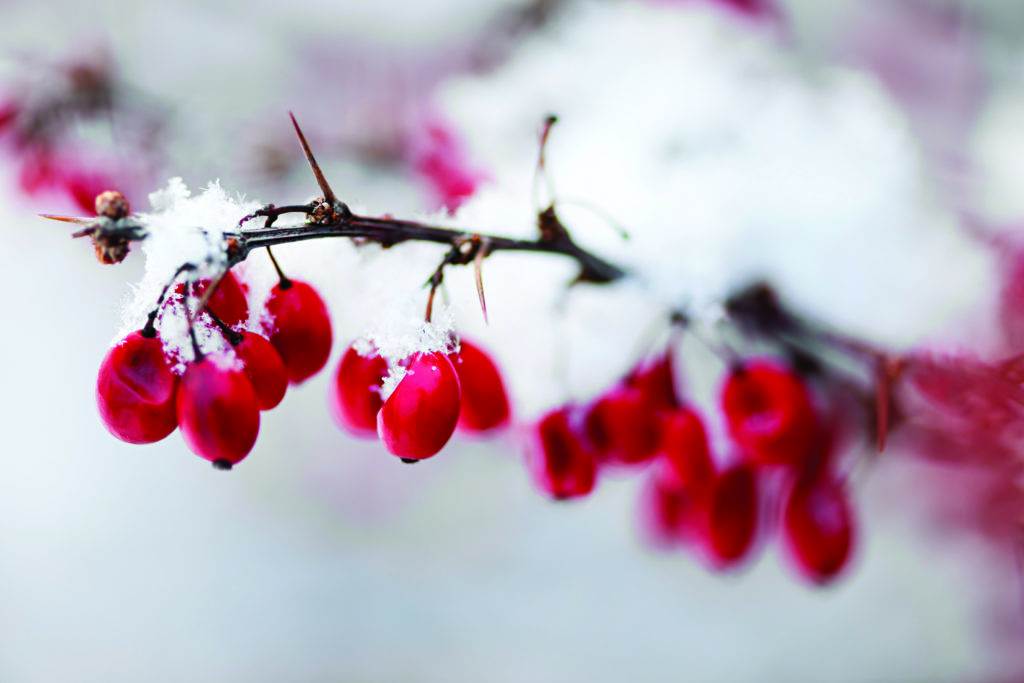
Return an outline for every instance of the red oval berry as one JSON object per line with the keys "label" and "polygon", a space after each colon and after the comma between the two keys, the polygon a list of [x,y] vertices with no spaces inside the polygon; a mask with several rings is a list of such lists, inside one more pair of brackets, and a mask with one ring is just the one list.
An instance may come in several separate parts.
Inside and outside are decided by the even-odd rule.
{"label": "red oval berry", "polygon": [[369,356],[360,355],[353,346],[349,346],[343,355],[336,370],[330,393],[332,412],[338,424],[351,433],[358,436],[377,436],[377,416],[383,404],[381,389],[384,379],[388,373],[388,365],[384,358],[376,354]]}
{"label": "red oval berry", "polygon": [[260,410],[269,410],[280,404],[287,390],[288,378],[282,359],[272,344],[264,336],[243,330],[241,342],[232,348],[242,363],[244,371],[252,385]]}
{"label": "red oval berry", "polygon": [[401,458],[419,460],[431,457],[442,449],[454,432],[460,411],[460,386],[457,374],[446,354],[436,353],[417,354],[409,363],[405,374],[389,397],[385,400],[377,417],[378,433],[388,451]]}
{"label": "red oval berry", "polygon": [[11,99],[0,102],[0,135],[3,135],[7,129],[11,128],[16,121],[21,112],[21,105],[16,101]]}
{"label": "red oval berry", "polygon": [[[207,304],[208,309],[230,327],[234,327],[247,321],[249,317],[249,308],[244,288],[232,271],[228,271],[222,278],[216,290],[211,296]],[[210,283],[211,279],[199,279],[195,284],[194,292],[196,297],[201,297]],[[174,292],[178,297],[182,296],[185,290],[185,283],[180,283],[175,287]]]}
{"label": "red oval berry", "polygon": [[218,467],[228,469],[245,458],[251,450],[258,435],[260,420],[258,402],[251,383],[243,371],[223,364],[221,359],[207,357],[189,365],[182,377],[177,399],[177,417],[186,443],[194,452]]}
{"label": "red oval berry", "polygon": [[597,400],[588,411],[585,420],[586,433],[599,456],[606,461],[628,465],[646,462],[656,455],[660,437],[659,414],[638,389],[621,385],[611,390]]}
{"label": "red oval berry", "polygon": [[489,355],[479,347],[463,338],[460,344],[460,352],[451,360],[459,376],[461,389],[461,410],[458,423],[459,428],[471,432],[484,432],[504,426],[508,423],[510,416],[510,406],[504,383],[500,371]]}
{"label": "red oval berry", "polygon": [[757,461],[766,464],[799,464],[809,457],[814,448],[818,428],[815,414],[808,391],[801,379],[787,369],[768,361],[754,361],[734,370],[728,377],[723,388],[721,401],[730,433],[735,442]]}
{"label": "red oval berry", "polygon": [[175,406],[178,378],[171,372],[165,357],[161,340],[157,336],[147,337],[140,330],[132,333],[109,350],[102,362],[97,376],[96,397],[101,419],[112,434],[123,441],[135,444],[153,443],[167,437],[177,426]]}
{"label": "red oval berry", "polygon": [[801,479],[794,485],[786,502],[783,514],[783,527],[784,537],[791,556],[799,570],[812,581],[823,584],[835,578],[848,563],[851,553],[854,531],[854,522],[848,498],[843,485],[829,475]]}
{"label": "red oval berry", "polygon": [[682,480],[672,465],[664,459],[655,464],[641,494],[640,518],[644,535],[651,544],[660,548],[673,548],[700,536],[707,495],[696,495]]}
{"label": "red oval berry", "polygon": [[681,406],[676,387],[674,366],[670,349],[666,349],[663,353],[641,363],[631,371],[625,382],[629,386],[639,390],[644,397],[653,407],[661,409],[672,409]]}
{"label": "red oval berry", "polygon": [[265,307],[273,319],[272,329],[268,337],[281,356],[292,384],[299,384],[320,371],[327,364],[332,344],[332,329],[326,305],[314,288],[302,281],[291,280],[273,286]]}
{"label": "red oval berry", "polygon": [[594,489],[597,471],[597,462],[594,454],[574,428],[573,407],[563,406],[549,412],[541,418],[535,428],[534,441],[528,453],[528,466],[537,485],[555,499],[564,499],[585,496]]}
{"label": "red oval berry", "polygon": [[723,568],[737,564],[750,552],[755,540],[759,518],[759,499],[756,473],[751,464],[741,462],[726,469],[717,477],[711,489],[707,503],[705,538],[706,550],[713,565]]}
{"label": "red oval berry", "polygon": [[702,421],[696,412],[688,408],[679,408],[664,414],[662,418],[660,452],[667,463],[671,466],[682,486],[688,489],[693,496],[706,496],[715,477],[716,471],[711,455],[706,431]]}

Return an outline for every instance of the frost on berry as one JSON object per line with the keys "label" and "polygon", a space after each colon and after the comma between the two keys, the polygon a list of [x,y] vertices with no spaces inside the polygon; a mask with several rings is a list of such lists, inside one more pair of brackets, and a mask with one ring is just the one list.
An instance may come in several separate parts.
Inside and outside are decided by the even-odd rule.
{"label": "frost on berry", "polygon": [[[257,208],[256,204],[231,197],[218,183],[212,183],[195,196],[180,178],[172,178],[164,189],[150,194],[151,212],[136,214],[137,220],[146,227],[146,239],[140,244],[145,260],[145,270],[142,280],[133,287],[132,295],[123,313],[123,329],[129,330],[141,327],[163,288],[182,264],[193,264],[196,270],[181,274],[181,281],[211,280],[222,273],[227,263],[223,240],[223,231],[236,229],[238,218]],[[184,311],[172,301],[162,311],[159,320],[159,330],[169,356],[174,360],[178,372],[184,371],[184,363],[193,358]],[[197,329],[203,349],[225,348],[222,335],[214,329]]]}
{"label": "frost on berry", "polygon": [[435,352],[417,354],[408,360],[404,376],[384,402],[378,414],[377,423],[379,436],[389,452],[404,459],[420,460],[434,456],[444,447],[454,432],[460,414],[460,388],[458,376],[446,353]]}

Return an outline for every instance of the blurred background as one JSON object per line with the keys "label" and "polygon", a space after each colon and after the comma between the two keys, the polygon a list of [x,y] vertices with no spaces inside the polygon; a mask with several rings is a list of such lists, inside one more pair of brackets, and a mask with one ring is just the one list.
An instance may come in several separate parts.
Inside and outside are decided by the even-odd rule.
{"label": "blurred background", "polygon": [[[889,451],[855,482],[858,540],[853,566],[836,584],[820,589],[799,581],[773,546],[739,573],[713,574],[687,556],[652,551],[637,530],[637,481],[611,477],[582,502],[555,504],[536,492],[521,464],[524,425],[550,404],[591,395],[631,365],[636,341],[660,302],[683,302],[709,312],[735,285],[766,276],[804,313],[891,349],[935,348],[990,353],[997,347],[1003,257],[1015,249],[1024,209],[1024,11],[1013,0],[764,0],[500,0],[94,3],[0,3],[0,126],[35,111],[33,144],[4,143],[0,161],[0,282],[3,286],[0,511],[0,681],[1009,681],[1024,673],[1019,651],[1021,594],[1013,547],[953,527],[942,513],[961,496],[959,471]],[[149,194],[177,175],[195,190],[216,179],[229,191],[259,202],[301,203],[316,192],[286,117],[294,110],[339,196],[367,212],[420,216],[512,235],[530,233],[538,125],[549,111],[561,116],[548,154],[558,197],[593,204],[631,229],[624,245],[598,214],[578,207],[563,210],[581,241],[645,274],[647,294],[632,285],[562,295],[570,266],[527,257],[492,258],[486,273],[491,326],[481,322],[470,273],[452,273],[447,287],[458,326],[490,346],[506,373],[520,426],[492,440],[457,440],[432,462],[405,468],[373,442],[356,441],[334,426],[327,408],[328,371],[291,391],[280,408],[263,415],[260,439],[247,461],[226,476],[190,454],[178,434],[152,446],[129,446],[111,438],[97,417],[93,392],[98,363],[124,323],[121,313],[146,264],[138,253],[117,267],[99,267],[87,247],[35,213],[85,213],[95,193],[114,183],[143,211]],[[335,355],[384,309],[422,303],[421,285],[439,256],[436,249],[411,245],[360,257],[347,245],[306,244],[280,250],[284,263],[321,287],[335,322]],[[685,349],[687,382],[698,399],[711,402],[721,368],[698,347]]]}

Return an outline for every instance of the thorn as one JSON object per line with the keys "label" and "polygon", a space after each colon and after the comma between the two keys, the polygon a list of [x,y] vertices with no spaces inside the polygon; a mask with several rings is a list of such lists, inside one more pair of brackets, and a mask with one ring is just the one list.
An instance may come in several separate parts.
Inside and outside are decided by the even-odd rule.
{"label": "thorn", "polygon": [[875,410],[876,444],[877,452],[881,453],[885,450],[891,419],[891,409],[893,385],[901,370],[899,360],[883,356],[877,360],[875,375]]}
{"label": "thorn", "polygon": [[477,292],[482,313],[485,324],[489,325],[488,315],[482,276],[482,265],[489,249],[489,243],[484,241],[478,249],[474,259],[474,274]]}
{"label": "thorn", "polygon": [[83,225],[87,225],[92,223],[95,219],[48,214],[36,214],[40,217],[55,221]]}
{"label": "thorn", "polygon": [[547,171],[546,160],[546,150],[552,127],[557,123],[558,119],[554,114],[549,114],[544,120],[540,134],[538,156],[532,186],[533,201],[535,208],[541,205],[538,195],[538,183],[543,180],[547,196],[545,203],[553,208],[555,201],[555,193],[553,183]]}
{"label": "thorn", "polygon": [[326,202],[333,207],[338,201],[331,188],[314,156],[308,143],[293,113],[289,112],[290,117],[304,153],[318,184]]}
{"label": "thorn", "polygon": [[85,237],[92,236],[96,233],[97,229],[96,227],[89,227],[74,232],[70,235],[73,239]]}

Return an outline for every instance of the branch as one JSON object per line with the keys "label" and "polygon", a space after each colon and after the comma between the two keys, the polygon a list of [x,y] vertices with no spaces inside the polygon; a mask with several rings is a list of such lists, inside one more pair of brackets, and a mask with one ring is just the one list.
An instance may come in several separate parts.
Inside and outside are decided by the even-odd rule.
{"label": "branch", "polygon": [[[284,207],[280,210],[269,207],[253,215],[266,216],[270,225],[266,227],[240,230],[225,237],[236,239],[234,249],[229,255],[229,264],[234,265],[244,260],[252,250],[295,242],[331,237],[340,237],[375,242],[386,248],[407,241],[431,242],[456,247],[472,240],[475,244],[488,243],[488,255],[500,251],[533,252],[560,255],[574,259],[580,267],[576,282],[609,283],[625,277],[626,270],[592,253],[576,244],[550,208],[539,216],[542,236],[533,240],[513,238],[436,226],[407,220],[356,215],[346,210],[336,212],[323,223],[308,222],[301,226],[273,227],[273,219],[282,214],[301,211],[311,216],[315,205]],[[473,262],[479,247],[459,251],[460,256],[447,262],[452,265],[466,265]],[[558,227],[551,227],[552,222],[556,222]]]}
{"label": "branch", "polygon": [[[461,230],[388,217],[373,217],[354,214],[345,203],[337,199],[321,169],[295,117],[290,116],[301,146],[321,192],[321,197],[307,204],[276,207],[272,204],[241,218],[236,231],[224,233],[228,269],[243,261],[255,249],[308,240],[335,237],[378,243],[385,248],[407,241],[429,242],[447,245],[458,252],[446,261],[446,265],[466,265],[500,251],[517,251],[559,255],[575,260],[579,266],[579,273],[573,282],[609,283],[627,276],[625,269],[588,251],[576,243],[557,215],[553,203],[538,214],[537,224],[539,235],[536,239],[517,239],[473,231]],[[129,243],[146,239],[147,229],[131,215],[127,202],[120,193],[108,192],[100,197],[106,199],[97,205],[99,216],[92,220],[42,214],[44,218],[86,225],[73,236],[91,238],[101,261],[116,264],[127,256]],[[274,227],[275,219],[286,214],[303,214],[306,222],[299,226]],[[266,218],[263,228],[244,228],[245,224],[258,217]],[[541,141],[542,151],[554,118],[549,118]]]}

